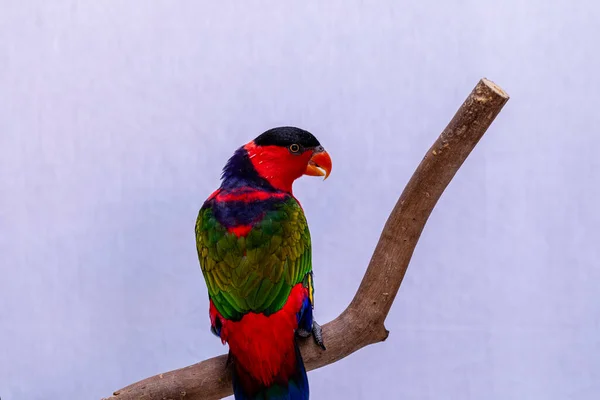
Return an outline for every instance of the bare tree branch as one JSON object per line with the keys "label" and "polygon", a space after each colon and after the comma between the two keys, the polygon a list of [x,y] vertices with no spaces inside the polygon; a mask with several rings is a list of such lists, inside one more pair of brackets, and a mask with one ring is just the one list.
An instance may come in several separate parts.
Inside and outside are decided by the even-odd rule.
{"label": "bare tree branch", "polygon": [[[387,221],[361,284],[351,304],[334,320],[322,327],[327,350],[323,351],[310,340],[302,340],[301,350],[307,369],[312,370],[337,361],[368,345],[386,340],[388,334],[384,322],[401,284],[416,245],[425,224],[436,203],[453,177],[510,97],[503,90],[487,79],[482,79],[467,98],[451,121],[427,153],[404,190]],[[168,399],[207,400],[218,399],[232,394],[231,377],[226,364],[226,356],[222,355],[187,367],[148,378],[117,391],[110,399],[115,400],[161,400]]]}

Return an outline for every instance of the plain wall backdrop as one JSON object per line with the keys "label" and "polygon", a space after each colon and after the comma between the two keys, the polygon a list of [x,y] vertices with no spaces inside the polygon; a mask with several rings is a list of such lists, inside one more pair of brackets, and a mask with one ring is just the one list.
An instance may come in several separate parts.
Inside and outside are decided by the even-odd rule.
{"label": "plain wall backdrop", "polygon": [[0,0],[0,396],[2,400],[99,399],[132,382],[227,351],[210,332],[206,289],[197,260],[193,227],[199,206],[218,185],[221,167],[236,148],[272,126],[296,125],[312,131],[330,152],[335,167],[328,181],[303,177],[294,188],[305,209],[313,237],[317,320],[326,323],[343,311],[357,289],[387,216],[421,158],[481,76],[489,77],[508,92],[512,98],[450,185],[429,220],[386,324],[391,333],[387,342],[368,347],[339,362],[309,373],[312,399],[390,399],[583,400],[600,398],[599,150],[600,98],[600,7],[597,1],[539,0],[367,1],[170,1]]}

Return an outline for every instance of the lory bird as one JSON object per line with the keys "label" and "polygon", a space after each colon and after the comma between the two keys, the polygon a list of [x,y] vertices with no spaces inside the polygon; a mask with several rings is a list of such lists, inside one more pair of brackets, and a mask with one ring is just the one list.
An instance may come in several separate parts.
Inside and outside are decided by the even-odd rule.
{"label": "lory bird", "polygon": [[320,326],[313,318],[313,278],[311,256],[311,239],[303,209],[292,193],[292,186],[295,180],[303,175],[328,177],[332,166],[330,156],[311,133],[295,127],[281,127],[269,130],[235,151],[223,169],[221,186],[205,202],[199,212],[195,228],[198,256],[209,294],[209,312],[212,332],[229,345],[229,358],[233,363],[233,389],[236,400],[258,399],[265,400],[285,399],[292,400],[305,400],[310,397],[306,372],[297,343],[297,335],[306,337],[312,334],[315,341],[324,349]]}

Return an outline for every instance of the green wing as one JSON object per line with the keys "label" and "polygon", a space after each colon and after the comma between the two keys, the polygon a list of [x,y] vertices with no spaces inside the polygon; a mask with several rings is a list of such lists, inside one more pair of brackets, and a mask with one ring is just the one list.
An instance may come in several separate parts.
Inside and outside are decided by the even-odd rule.
{"label": "green wing", "polygon": [[311,241],[307,222],[301,207],[293,197],[284,202],[275,204],[245,237],[230,233],[217,221],[210,206],[204,207],[200,210],[196,224],[196,242],[200,264],[208,289],[209,295],[218,311],[227,319],[239,320],[246,312],[261,312],[268,315],[281,309],[285,303],[293,286],[303,281],[307,273],[311,271]]}

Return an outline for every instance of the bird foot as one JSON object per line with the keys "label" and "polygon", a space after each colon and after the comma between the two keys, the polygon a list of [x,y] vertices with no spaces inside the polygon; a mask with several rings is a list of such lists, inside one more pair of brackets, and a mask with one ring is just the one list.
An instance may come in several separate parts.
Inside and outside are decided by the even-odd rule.
{"label": "bird foot", "polygon": [[326,348],[323,341],[322,333],[322,329],[320,325],[314,320],[313,319],[312,333],[316,344],[324,350],[326,350]]}
{"label": "bird foot", "polygon": [[300,328],[298,328],[296,332],[300,337],[305,338],[309,337],[312,333],[313,332]]}
{"label": "bird foot", "polygon": [[323,340],[322,333],[322,328],[317,322],[313,320],[312,331],[309,331],[301,328],[297,330],[297,334],[301,337],[306,338],[312,334],[314,340],[316,344],[324,350],[326,350]]}

